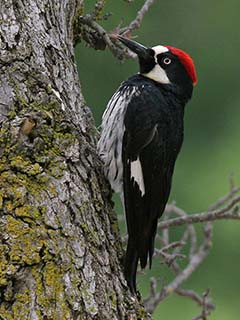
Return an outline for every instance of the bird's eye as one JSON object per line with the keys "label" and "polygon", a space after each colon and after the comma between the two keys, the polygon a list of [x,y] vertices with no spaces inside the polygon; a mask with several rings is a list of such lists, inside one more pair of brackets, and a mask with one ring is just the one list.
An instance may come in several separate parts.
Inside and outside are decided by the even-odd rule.
{"label": "bird's eye", "polygon": [[166,65],[167,65],[171,64],[172,60],[169,58],[167,57],[163,59],[163,63]]}

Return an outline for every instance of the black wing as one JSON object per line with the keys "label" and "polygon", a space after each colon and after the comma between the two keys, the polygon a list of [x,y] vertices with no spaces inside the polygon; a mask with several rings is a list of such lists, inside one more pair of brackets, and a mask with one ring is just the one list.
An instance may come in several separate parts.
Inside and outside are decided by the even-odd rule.
{"label": "black wing", "polygon": [[174,164],[182,142],[181,126],[182,121],[175,113],[173,114],[166,103],[166,99],[162,94],[159,89],[148,85],[138,88],[138,94],[132,96],[125,115],[125,131],[123,141],[123,166],[124,196],[128,233],[129,237],[125,265],[125,275],[130,287],[132,291],[136,291],[136,271],[139,258],[142,269],[146,266],[148,257],[151,266],[156,231],[158,218],[162,215],[169,195]]}

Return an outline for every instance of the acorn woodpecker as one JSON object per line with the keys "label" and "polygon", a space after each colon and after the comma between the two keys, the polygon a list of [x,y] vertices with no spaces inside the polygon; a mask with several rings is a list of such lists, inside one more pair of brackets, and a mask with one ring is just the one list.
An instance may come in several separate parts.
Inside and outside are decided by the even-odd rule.
{"label": "acorn woodpecker", "polygon": [[148,260],[151,268],[158,218],[162,215],[170,193],[171,183],[175,162],[183,141],[183,129],[184,109],[185,105],[192,95],[193,87],[197,81],[196,73],[193,61],[189,55],[182,50],[169,46],[160,45],[150,48],[131,40],[118,35],[119,40],[132,51],[137,54],[141,71],[122,83],[110,100],[102,117],[102,133],[97,147],[104,164],[105,173],[114,191],[120,193],[127,220],[128,240],[124,269],[125,277],[132,293],[136,294],[136,272],[139,259],[141,268],[145,268]]}

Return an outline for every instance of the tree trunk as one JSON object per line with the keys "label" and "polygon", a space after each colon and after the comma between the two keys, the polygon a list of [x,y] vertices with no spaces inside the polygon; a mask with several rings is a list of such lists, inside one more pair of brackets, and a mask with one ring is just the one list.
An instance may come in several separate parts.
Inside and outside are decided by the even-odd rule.
{"label": "tree trunk", "polygon": [[90,111],[85,105],[81,92],[73,52],[74,19],[81,13],[82,0],[53,1],[49,0],[0,0],[1,11],[0,40],[0,131],[0,315],[0,319],[101,319],[147,319],[148,316],[139,302],[131,296],[123,276],[121,262],[123,254],[116,217],[112,211],[109,188],[102,174],[102,168],[95,149],[96,132]]}

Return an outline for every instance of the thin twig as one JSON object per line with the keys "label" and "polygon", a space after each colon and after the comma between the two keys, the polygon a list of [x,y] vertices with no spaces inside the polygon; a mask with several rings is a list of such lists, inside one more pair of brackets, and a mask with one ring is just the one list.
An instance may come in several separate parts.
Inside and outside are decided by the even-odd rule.
{"label": "thin twig", "polygon": [[210,289],[203,293],[203,297],[201,298],[202,302],[201,301],[202,310],[201,314],[196,317],[192,318],[192,320],[207,320],[207,316],[210,315],[211,311],[215,309],[214,305],[210,304],[209,303],[208,294],[209,296]]}
{"label": "thin twig", "polygon": [[[195,229],[193,225],[191,224],[187,224],[187,229],[183,235],[183,242],[188,236],[190,239],[191,247],[190,252],[190,256],[195,253],[197,246],[197,238]],[[167,205],[165,212],[168,212],[168,216],[171,214],[169,213],[173,213],[180,217],[188,217],[189,215],[182,209],[178,207],[173,203],[171,205]],[[161,229],[161,225],[158,224],[158,228]],[[167,220],[166,218],[165,221]]]}
{"label": "thin twig", "polygon": [[212,224],[208,222],[204,228],[204,239],[202,245],[198,249],[195,254],[191,256],[188,265],[181,271],[177,274],[174,280],[167,285],[162,288],[160,292],[155,292],[155,294],[150,296],[144,300],[144,304],[146,309],[149,313],[153,312],[158,304],[168,296],[172,293],[176,291],[181,286],[183,282],[187,280],[190,276],[197,268],[207,256],[211,247],[212,241]]}
{"label": "thin twig", "polygon": [[157,279],[155,277],[151,277],[150,282],[150,293],[151,295],[155,295],[157,291]]}
{"label": "thin twig", "polygon": [[173,264],[174,261],[178,258],[182,259],[187,257],[184,255],[176,252],[170,253],[165,252],[175,248],[182,248],[185,244],[185,242],[181,241],[176,241],[174,242],[173,242],[160,249],[155,248],[154,253],[154,258],[158,256],[160,256],[164,258],[164,263],[165,263],[169,266]]}
{"label": "thin twig", "polygon": [[127,51],[119,46],[117,46],[115,42],[113,44],[113,42],[105,29],[99,24],[93,20],[91,15],[89,14],[87,15],[81,16],[79,19],[81,23],[87,25],[97,32],[99,37],[101,37],[112,53],[115,56],[119,59],[121,60],[124,58],[131,58],[132,56],[129,51]]}
{"label": "thin twig", "polygon": [[170,293],[175,291],[193,272],[202,262],[208,254],[211,247],[212,230],[208,224],[204,229],[204,236],[205,236],[203,244],[201,245],[196,254],[194,254],[190,260],[190,261],[186,268],[179,274],[176,277],[173,281],[164,288],[165,294],[167,295]]}
{"label": "thin twig", "polygon": [[146,0],[142,7],[138,12],[135,19],[127,26],[120,29],[120,34],[123,34],[130,33],[134,30],[139,28],[141,26],[143,19],[145,15],[148,11],[150,7],[154,2],[156,0]]}
{"label": "thin twig", "polygon": [[[204,303],[204,298],[202,297],[198,294],[195,291],[186,289],[179,288],[175,290],[175,293],[179,295],[180,296],[188,297],[193,300],[199,305],[202,306]],[[216,307],[211,303],[210,299],[205,299],[205,304],[207,304],[208,308],[213,310]]]}
{"label": "thin twig", "polygon": [[[236,187],[232,189],[230,193],[225,196],[221,198],[215,203],[212,205],[211,205],[209,209],[210,211],[218,209],[220,207],[233,198],[233,196],[240,192],[240,187]],[[230,185],[231,187],[231,182]]]}
{"label": "thin twig", "polygon": [[[189,224],[204,222],[216,220],[228,219],[233,220],[240,220],[240,216],[238,212],[238,207],[235,207],[235,206],[240,203],[240,196],[237,196],[227,205],[223,208],[216,210],[208,212],[204,212],[196,214],[189,215],[185,217],[175,218],[160,222],[159,221],[158,227],[159,229],[163,229],[168,228],[172,226],[178,226],[182,225]],[[234,206],[236,210],[232,210]]]}
{"label": "thin twig", "polygon": [[181,248],[187,243],[183,241],[175,241],[171,243],[162,248],[161,251],[165,252],[166,251],[167,251],[171,249],[178,248],[180,247]]}
{"label": "thin twig", "polygon": [[95,8],[92,14],[86,14],[80,17],[79,16],[79,21],[83,26],[85,25],[89,27],[89,29],[87,29],[82,33],[86,35],[84,39],[94,48],[104,50],[106,46],[107,46],[114,56],[121,60],[131,58],[136,58],[136,54],[124,47],[117,41],[117,37],[119,34],[127,36],[130,36],[131,31],[140,27],[142,23],[144,16],[154,2],[156,0],[146,0],[142,7],[138,12],[135,19],[127,26],[122,28],[118,27],[113,31],[108,33],[100,24],[96,22],[98,16],[100,12],[102,12],[105,3],[106,2],[102,0],[98,0],[95,5]]}

